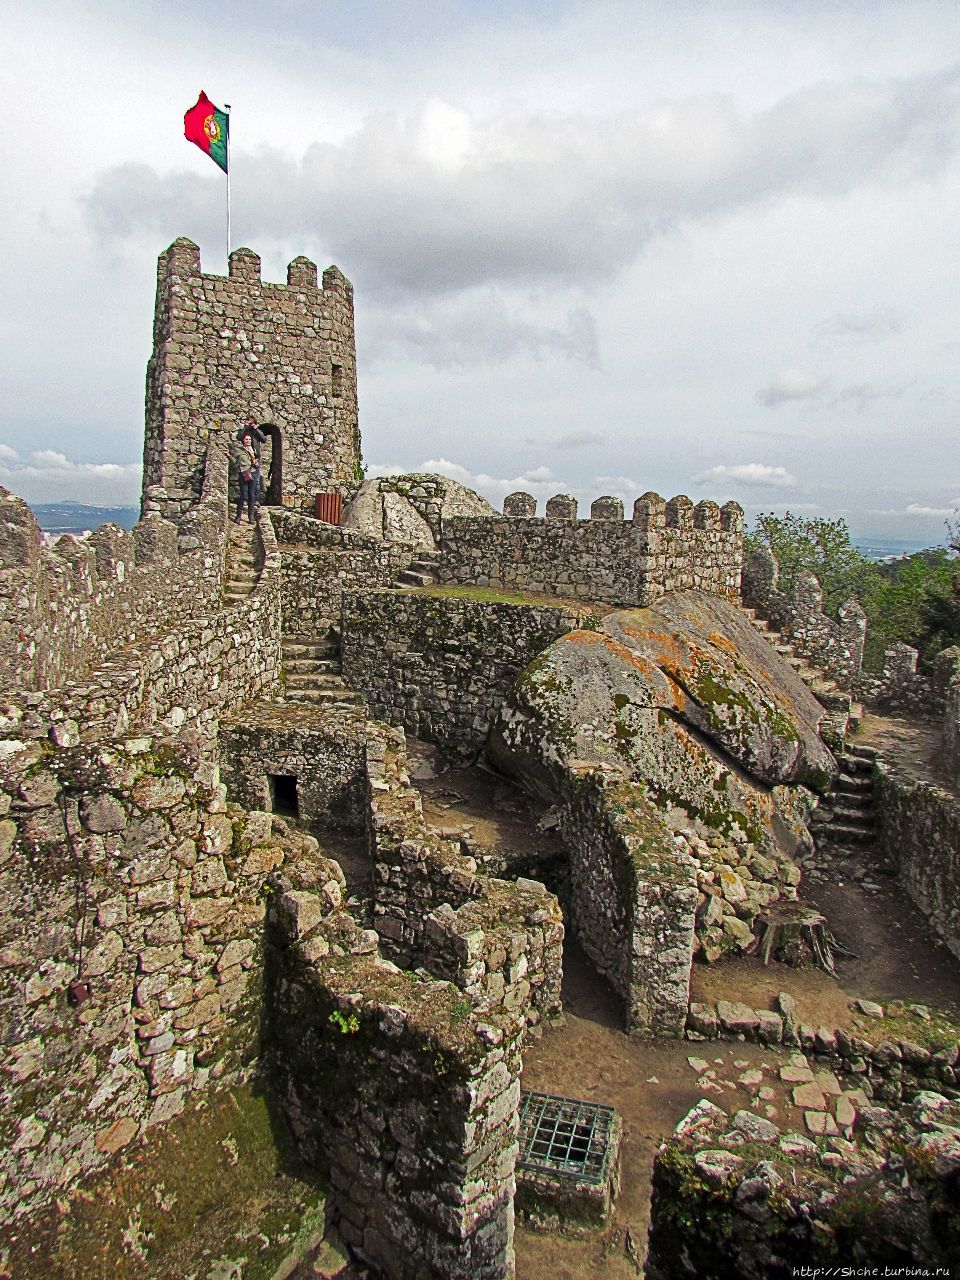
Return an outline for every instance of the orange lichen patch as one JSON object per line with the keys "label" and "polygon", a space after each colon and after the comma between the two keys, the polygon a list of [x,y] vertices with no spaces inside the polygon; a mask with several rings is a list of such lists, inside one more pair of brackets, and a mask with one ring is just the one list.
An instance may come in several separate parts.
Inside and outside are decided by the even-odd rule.
{"label": "orange lichen patch", "polygon": [[602,645],[610,647],[618,644],[609,637],[596,631],[574,630],[561,637],[561,641],[565,643],[574,643],[587,646]]}
{"label": "orange lichen patch", "polygon": [[711,632],[707,638],[709,643],[722,649],[736,659],[738,650],[735,644],[727,637],[717,632]]}

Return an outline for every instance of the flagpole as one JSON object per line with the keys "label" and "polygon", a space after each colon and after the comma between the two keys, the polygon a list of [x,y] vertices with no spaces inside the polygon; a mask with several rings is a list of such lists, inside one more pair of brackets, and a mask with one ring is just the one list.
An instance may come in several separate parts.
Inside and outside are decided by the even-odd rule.
{"label": "flagpole", "polygon": [[230,143],[230,115],[231,105],[225,102],[225,110],[227,121],[226,133],[227,137],[227,242],[227,255],[228,271],[231,249],[231,183],[232,157]]}

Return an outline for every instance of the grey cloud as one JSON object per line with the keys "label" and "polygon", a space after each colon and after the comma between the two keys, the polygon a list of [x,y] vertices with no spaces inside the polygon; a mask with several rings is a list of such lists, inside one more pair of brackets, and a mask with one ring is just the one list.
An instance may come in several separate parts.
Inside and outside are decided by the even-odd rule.
{"label": "grey cloud", "polygon": [[589,448],[600,448],[606,444],[606,437],[601,433],[588,430],[580,430],[567,433],[555,441],[555,447],[566,450],[575,450]]}
{"label": "grey cloud", "polygon": [[851,408],[860,414],[877,401],[900,398],[907,388],[896,385],[884,386],[873,383],[859,383],[835,387],[831,379],[799,371],[788,371],[757,392],[756,401],[769,408],[778,408],[784,404],[794,402],[807,407],[828,408]]}
{"label": "grey cloud", "polygon": [[812,336],[815,341],[831,342],[838,341],[856,344],[880,340],[903,331],[904,319],[894,310],[883,310],[875,312],[862,314],[850,313],[836,313],[815,326]]}
{"label": "grey cloud", "polygon": [[540,325],[519,317],[509,303],[495,296],[471,294],[427,300],[416,308],[400,308],[387,312],[380,311],[367,318],[370,331],[365,339],[372,365],[385,356],[411,359],[440,368],[500,364],[520,356],[542,357],[555,355],[599,368],[599,349],[595,321],[587,309],[572,309],[561,326]]}
{"label": "grey cloud", "polygon": [[[515,114],[477,121],[455,108],[429,102],[414,120],[374,117],[341,145],[314,143],[299,162],[269,150],[243,157],[235,193],[244,237],[299,249],[319,240],[366,290],[397,295],[453,292],[486,283],[587,285],[616,276],[653,236],[682,222],[784,195],[841,196],[869,180],[923,178],[941,171],[958,150],[958,68],[903,79],[814,85],[747,119],[720,96],[602,119]],[[123,236],[142,228],[168,235],[205,229],[219,206],[214,176],[177,174],[161,178],[146,166],[126,165],[104,173],[87,198],[87,216],[98,235]]]}
{"label": "grey cloud", "polygon": [[774,409],[785,403],[821,400],[828,385],[827,379],[802,371],[787,371],[755,394],[758,403]]}

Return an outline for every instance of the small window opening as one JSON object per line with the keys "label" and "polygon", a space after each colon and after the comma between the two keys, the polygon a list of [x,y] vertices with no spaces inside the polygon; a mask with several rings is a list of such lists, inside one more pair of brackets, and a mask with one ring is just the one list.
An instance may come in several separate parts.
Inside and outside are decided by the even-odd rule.
{"label": "small window opening", "polygon": [[298,818],[299,814],[299,804],[297,788],[297,777],[293,775],[277,775],[269,774],[268,778],[272,811],[281,816]]}
{"label": "small window opening", "polygon": [[343,393],[343,366],[338,364],[332,364],[332,395],[337,398],[342,397]]}

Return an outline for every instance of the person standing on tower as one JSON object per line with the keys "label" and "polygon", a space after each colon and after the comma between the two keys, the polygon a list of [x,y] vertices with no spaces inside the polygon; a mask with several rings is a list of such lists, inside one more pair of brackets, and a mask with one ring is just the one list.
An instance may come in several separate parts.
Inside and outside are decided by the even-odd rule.
{"label": "person standing on tower", "polygon": [[255,499],[258,489],[259,463],[249,431],[244,430],[239,441],[235,441],[231,451],[231,458],[237,470],[238,476],[238,502],[234,522],[239,524],[245,502],[247,506],[249,523],[254,523]]}
{"label": "person standing on tower", "polygon": [[242,442],[244,437],[248,437],[254,452],[256,460],[253,477],[254,488],[253,493],[253,506],[259,509],[262,472],[261,465],[261,449],[268,437],[260,428],[254,418],[250,417],[246,419],[237,433],[236,439]]}

